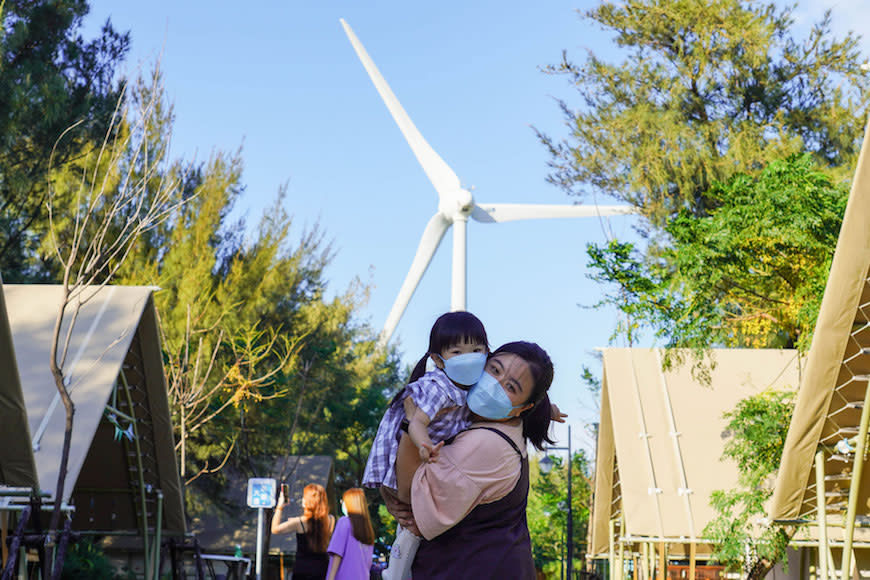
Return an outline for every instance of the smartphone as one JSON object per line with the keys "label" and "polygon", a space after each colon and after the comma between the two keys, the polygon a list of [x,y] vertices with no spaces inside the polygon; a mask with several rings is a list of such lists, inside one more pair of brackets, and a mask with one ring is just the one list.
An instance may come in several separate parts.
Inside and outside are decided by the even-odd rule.
{"label": "smartphone", "polygon": [[280,489],[280,490],[284,497],[285,501],[286,502],[290,500],[289,495],[289,485],[285,483],[282,483]]}

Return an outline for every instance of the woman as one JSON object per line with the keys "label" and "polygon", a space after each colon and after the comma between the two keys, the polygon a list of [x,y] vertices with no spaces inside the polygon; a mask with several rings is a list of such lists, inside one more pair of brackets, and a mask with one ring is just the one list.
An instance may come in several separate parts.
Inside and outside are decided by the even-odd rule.
{"label": "woman", "polygon": [[414,470],[410,487],[412,520],[407,506],[398,505],[396,498],[385,495],[388,507],[403,524],[408,524],[424,537],[411,570],[414,580],[439,579],[536,579],[526,515],[529,481],[526,442],[542,450],[544,442],[552,443],[547,434],[551,418],[547,392],[553,379],[553,366],[546,352],[533,342],[514,342],[500,346],[488,359],[483,377],[468,393],[467,403],[473,414],[472,426],[443,447],[436,462],[421,463]]}
{"label": "woman", "polygon": [[302,501],[303,515],[290,518],[282,522],[282,513],[287,500],[284,496],[283,489],[279,495],[271,525],[271,534],[296,532],[297,550],[292,574],[293,580],[323,580],[326,576],[329,562],[327,552],[328,545],[336,520],[329,512],[326,491],[320,484],[309,484],[304,488]]}
{"label": "woman", "polygon": [[374,546],[374,534],[364,493],[361,488],[351,488],[342,495],[342,510],[345,515],[339,519],[327,550],[329,554],[329,567],[326,580],[369,580]]}

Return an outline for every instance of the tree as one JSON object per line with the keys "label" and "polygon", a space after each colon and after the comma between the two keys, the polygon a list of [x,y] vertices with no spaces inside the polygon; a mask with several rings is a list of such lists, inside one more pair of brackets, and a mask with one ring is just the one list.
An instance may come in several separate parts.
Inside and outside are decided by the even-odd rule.
{"label": "tree", "polygon": [[[553,457],[554,464],[550,473],[544,475],[537,466],[537,462],[530,462],[530,489],[528,501],[528,521],[535,564],[551,577],[560,577],[559,568],[566,552],[566,542],[565,533],[567,521],[567,510],[566,499],[567,475],[563,457]],[[584,450],[573,453],[572,464],[572,498],[574,559],[575,569],[582,569],[583,556],[585,552],[592,493],[590,470],[590,462]],[[573,578],[573,573],[566,577]]]}
{"label": "tree", "polygon": [[622,2],[605,1],[583,15],[612,34],[622,60],[611,63],[589,50],[586,60],[576,65],[563,53],[563,62],[546,68],[550,73],[567,75],[580,95],[580,106],[561,103],[570,135],[562,141],[538,134],[552,155],[550,180],[572,195],[610,195],[637,207],[657,229],[683,209],[701,217],[718,204],[709,194],[713,183],[725,181],[736,172],[749,173],[790,154],[809,152],[818,165],[850,172],[858,152],[868,105],[868,76],[860,70],[861,58],[854,33],[837,40],[830,31],[830,12],[802,40],[792,36],[792,7],[781,8],[753,0],[626,0]]}
{"label": "tree", "polygon": [[[36,248],[47,235],[48,227],[45,206],[49,192],[47,186],[50,169],[65,167],[68,161],[80,160],[92,143],[99,143],[108,132],[120,94],[120,87],[114,82],[115,67],[126,55],[130,37],[114,30],[107,20],[98,38],[86,42],[78,33],[88,9],[86,0],[33,1],[7,0],[3,3],[0,33],[0,166],[0,267],[7,281],[47,280],[56,276],[58,271],[50,256],[40,256]],[[58,142],[58,137],[65,132],[65,138]]]}
{"label": "tree", "polygon": [[848,196],[846,185],[833,183],[830,177],[814,168],[811,156],[803,155],[772,163],[756,176],[740,174],[723,183],[714,183],[706,195],[710,208],[703,218],[685,209],[663,228],[670,242],[657,259],[644,261],[631,244],[612,240],[607,247],[589,246],[590,265],[594,270],[593,278],[616,286],[602,301],[620,308],[634,324],[649,326],[670,347],[686,347],[701,350],[711,346],[808,349]]}
{"label": "tree", "polygon": [[[48,244],[56,259],[62,274],[62,294],[51,339],[49,367],[65,410],[65,430],[54,497],[54,507],[45,542],[51,547],[60,520],[70,449],[75,407],[67,388],[67,357],[71,336],[82,307],[96,296],[103,287],[113,281],[141,236],[177,209],[175,191],[178,182],[160,178],[153,159],[148,159],[146,143],[136,137],[141,136],[140,125],[148,123],[153,111],[145,101],[141,110],[130,109],[127,102],[120,101],[101,147],[85,147],[83,162],[56,174],[58,178],[49,183],[47,211],[50,227]],[[54,563],[46,560],[42,577],[60,578],[66,548],[63,538]],[[145,171],[137,175],[129,169],[138,163]],[[148,186],[154,178],[158,181],[152,191]],[[67,179],[70,173],[80,175],[74,179]],[[47,168],[53,169],[51,157]],[[60,135],[61,142],[69,132]]]}
{"label": "tree", "polygon": [[794,407],[793,393],[768,390],[739,402],[734,411],[724,414],[729,420],[727,431],[729,439],[724,448],[722,458],[733,460],[738,468],[739,489],[714,491],[710,501],[717,515],[704,528],[703,535],[714,542],[713,557],[731,570],[743,570],[749,579],[761,579],[783,557],[790,538],[782,527],[772,526],[765,519],[765,503],[772,494],[773,477],[780,463],[786,435]]}

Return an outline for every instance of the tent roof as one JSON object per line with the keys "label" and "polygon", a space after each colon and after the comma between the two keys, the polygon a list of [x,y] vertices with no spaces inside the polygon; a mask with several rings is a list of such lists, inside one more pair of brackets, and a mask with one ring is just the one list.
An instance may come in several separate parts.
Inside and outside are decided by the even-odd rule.
{"label": "tent roof", "polygon": [[[868,123],[850,194],[807,361],[806,373],[796,400],[795,409],[786,440],[770,511],[772,519],[815,518],[814,456],[820,444],[830,446],[853,436],[859,423],[870,371],[870,260],[870,146],[870,121]],[[832,480],[850,474],[852,457],[838,453],[828,446],[825,457],[825,473]],[[847,478],[827,487],[829,513],[840,511],[849,487]],[[867,515],[870,511],[870,482],[866,468],[859,487],[858,514]]]}
{"label": "tent roof", "polygon": [[36,468],[29,444],[30,437],[24,400],[20,382],[2,284],[0,280],[0,369],[4,369],[0,377],[0,441],[4,442],[0,460],[0,485],[19,487],[33,487],[36,483]]}
{"label": "tent roof", "polygon": [[[142,399],[135,402],[139,411],[149,417],[148,445],[156,460],[146,474],[163,493],[165,522],[168,529],[178,531],[185,530],[183,510],[154,306],[151,287],[106,286],[87,288],[82,295],[83,303],[69,337],[69,349],[64,366],[75,413],[64,500],[68,500],[80,480],[87,479],[91,488],[123,487],[129,482],[130,472],[118,469],[117,463],[127,464],[120,444],[112,445],[112,432],[106,428],[104,412],[121,374],[134,364],[126,360],[133,355],[141,383]],[[62,287],[55,285],[4,285],[4,290],[27,415],[29,439],[40,489],[54,497],[64,434],[64,410],[49,367],[52,332],[62,296]],[[68,307],[63,322],[61,336],[65,336],[74,315]],[[114,519],[115,530],[128,525]],[[87,459],[89,473],[81,474]],[[6,446],[0,450],[0,457],[6,457]]]}
{"label": "tent roof", "polygon": [[662,370],[662,350],[610,348],[605,350],[601,417],[596,458],[595,491],[592,519],[591,555],[608,551],[609,521],[620,514],[624,516],[623,537],[664,539],[688,542],[700,538],[703,528],[715,516],[708,501],[713,490],[733,488],[737,481],[737,471],[733,463],[720,460],[726,438],[724,413],[733,409],[738,401],[769,388],[785,390],[797,388],[800,362],[797,352],[792,350],[712,349],[706,364],[712,363],[709,386],[692,377],[691,364],[676,365],[666,370]]}

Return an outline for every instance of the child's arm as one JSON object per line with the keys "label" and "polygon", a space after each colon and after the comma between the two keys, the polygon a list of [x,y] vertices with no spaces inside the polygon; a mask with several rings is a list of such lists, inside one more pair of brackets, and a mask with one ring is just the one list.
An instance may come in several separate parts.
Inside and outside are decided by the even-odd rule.
{"label": "child's arm", "polygon": [[424,463],[437,456],[437,450],[428,434],[428,426],[431,420],[429,416],[417,407],[410,396],[404,399],[403,406],[404,404],[405,414],[409,424],[408,429],[408,434],[411,440],[418,450],[420,458]]}

